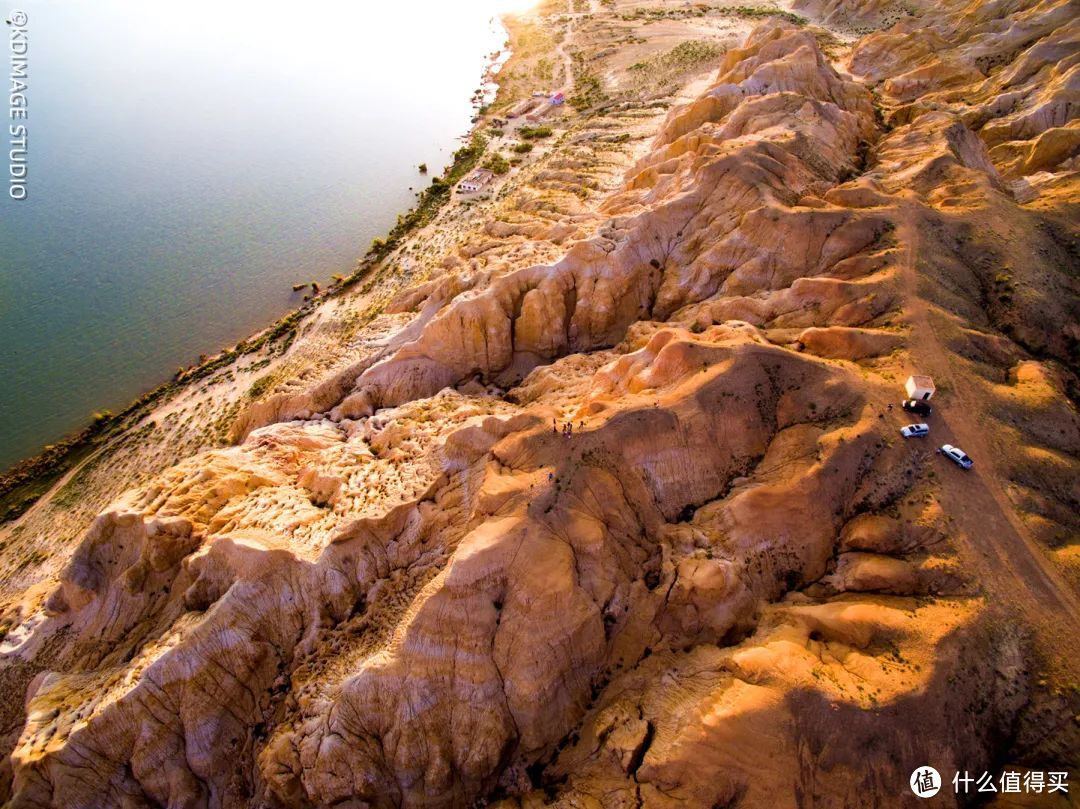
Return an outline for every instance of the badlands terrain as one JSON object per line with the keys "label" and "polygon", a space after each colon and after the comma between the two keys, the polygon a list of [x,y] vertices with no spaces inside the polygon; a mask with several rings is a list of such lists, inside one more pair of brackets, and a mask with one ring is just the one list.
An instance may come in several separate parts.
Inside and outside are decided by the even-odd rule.
{"label": "badlands terrain", "polygon": [[[1066,805],[1080,794],[1080,34],[1076,0],[797,0],[793,6],[554,1],[508,23],[514,55],[499,74],[500,94],[460,159],[505,170],[480,194],[459,194],[370,252],[353,278],[335,281],[281,326],[188,370],[45,477],[8,477],[5,496],[33,491],[0,527],[0,798],[12,807],[650,807],[920,806],[907,784],[911,770],[1069,770],[1071,795],[989,796],[992,806]],[[901,439],[903,380],[916,371],[937,382],[929,439]],[[569,102],[526,129],[506,112],[535,89],[564,88]],[[965,472],[933,452],[942,442],[960,445],[976,462]],[[934,805],[974,804],[947,785]]]}

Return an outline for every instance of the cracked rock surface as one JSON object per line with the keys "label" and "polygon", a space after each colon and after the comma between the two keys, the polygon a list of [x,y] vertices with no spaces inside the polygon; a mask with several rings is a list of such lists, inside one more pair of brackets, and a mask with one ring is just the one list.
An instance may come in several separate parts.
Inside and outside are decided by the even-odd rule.
{"label": "cracked rock surface", "polygon": [[[1079,130],[1080,18],[1074,1],[891,3],[801,0],[794,7],[820,25],[870,31],[831,51],[823,28],[770,19],[754,27],[681,102],[643,119],[647,136],[625,154],[601,195],[553,214],[534,196],[449,249],[437,272],[395,294],[384,315],[316,372],[309,369],[235,412],[231,443],[185,457],[128,486],[79,529],[56,576],[7,599],[0,668],[6,765],[0,787],[10,807],[678,807],[917,806],[906,784],[912,768],[930,762],[942,773],[1002,766],[1077,769],[1079,694],[1038,684],[1068,680],[1076,659],[1080,456],[1076,366],[1080,332]],[[933,439],[900,439],[902,380],[917,368],[936,375]],[[579,170],[560,152],[598,144],[611,109],[570,125],[536,188]],[[959,440],[977,462],[970,474],[946,465],[927,440]],[[581,37],[621,24],[621,7],[576,18]],[[332,303],[293,351],[323,340],[348,300]]]}

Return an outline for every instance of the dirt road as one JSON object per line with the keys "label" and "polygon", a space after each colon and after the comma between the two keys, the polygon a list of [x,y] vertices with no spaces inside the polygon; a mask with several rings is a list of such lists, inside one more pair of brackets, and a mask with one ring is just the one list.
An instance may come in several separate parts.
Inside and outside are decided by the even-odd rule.
{"label": "dirt road", "polygon": [[935,399],[934,414],[928,419],[934,448],[946,443],[961,447],[976,462],[972,470],[963,470],[941,456],[931,456],[941,483],[942,501],[971,562],[980,568],[978,578],[988,586],[987,596],[1001,605],[1020,609],[1040,627],[1056,629],[1057,640],[1071,648],[1080,645],[1080,601],[1070,584],[1064,579],[1016,513],[1001,482],[1006,478],[996,466],[997,452],[982,426],[986,422],[984,405],[977,391],[965,384],[953,354],[946,347],[935,329],[928,302],[919,295],[917,261],[921,244],[918,204],[913,203],[905,209],[898,235],[901,244],[908,246],[904,268],[905,313],[912,330],[908,341],[912,371],[930,374],[946,392]]}

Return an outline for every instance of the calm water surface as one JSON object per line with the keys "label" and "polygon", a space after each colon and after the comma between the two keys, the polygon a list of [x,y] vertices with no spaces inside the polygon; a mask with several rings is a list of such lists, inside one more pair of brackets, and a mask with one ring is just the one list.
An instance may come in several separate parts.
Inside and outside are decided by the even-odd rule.
{"label": "calm water surface", "polygon": [[[263,327],[301,300],[290,285],[350,271],[373,237],[384,233],[425,182],[416,165],[445,166],[474,114],[469,102],[491,53],[502,45],[506,35],[493,16],[507,7],[506,0],[472,2],[324,3],[94,2],[19,0],[29,32],[29,199],[21,202],[0,198],[0,469],[85,424],[92,410],[117,409],[194,360]],[[9,71],[6,39],[2,63],[6,86]]]}

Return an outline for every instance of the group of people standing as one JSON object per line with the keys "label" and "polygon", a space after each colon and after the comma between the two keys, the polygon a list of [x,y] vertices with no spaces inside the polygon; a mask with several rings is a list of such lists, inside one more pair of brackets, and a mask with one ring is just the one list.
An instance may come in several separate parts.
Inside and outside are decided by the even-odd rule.
{"label": "group of people standing", "polygon": [[[565,421],[562,426],[561,431],[564,437],[572,437],[574,426],[572,421]],[[557,420],[553,418],[553,433],[558,435],[559,431]],[[578,423],[580,428],[584,428],[584,422],[583,420]]]}

